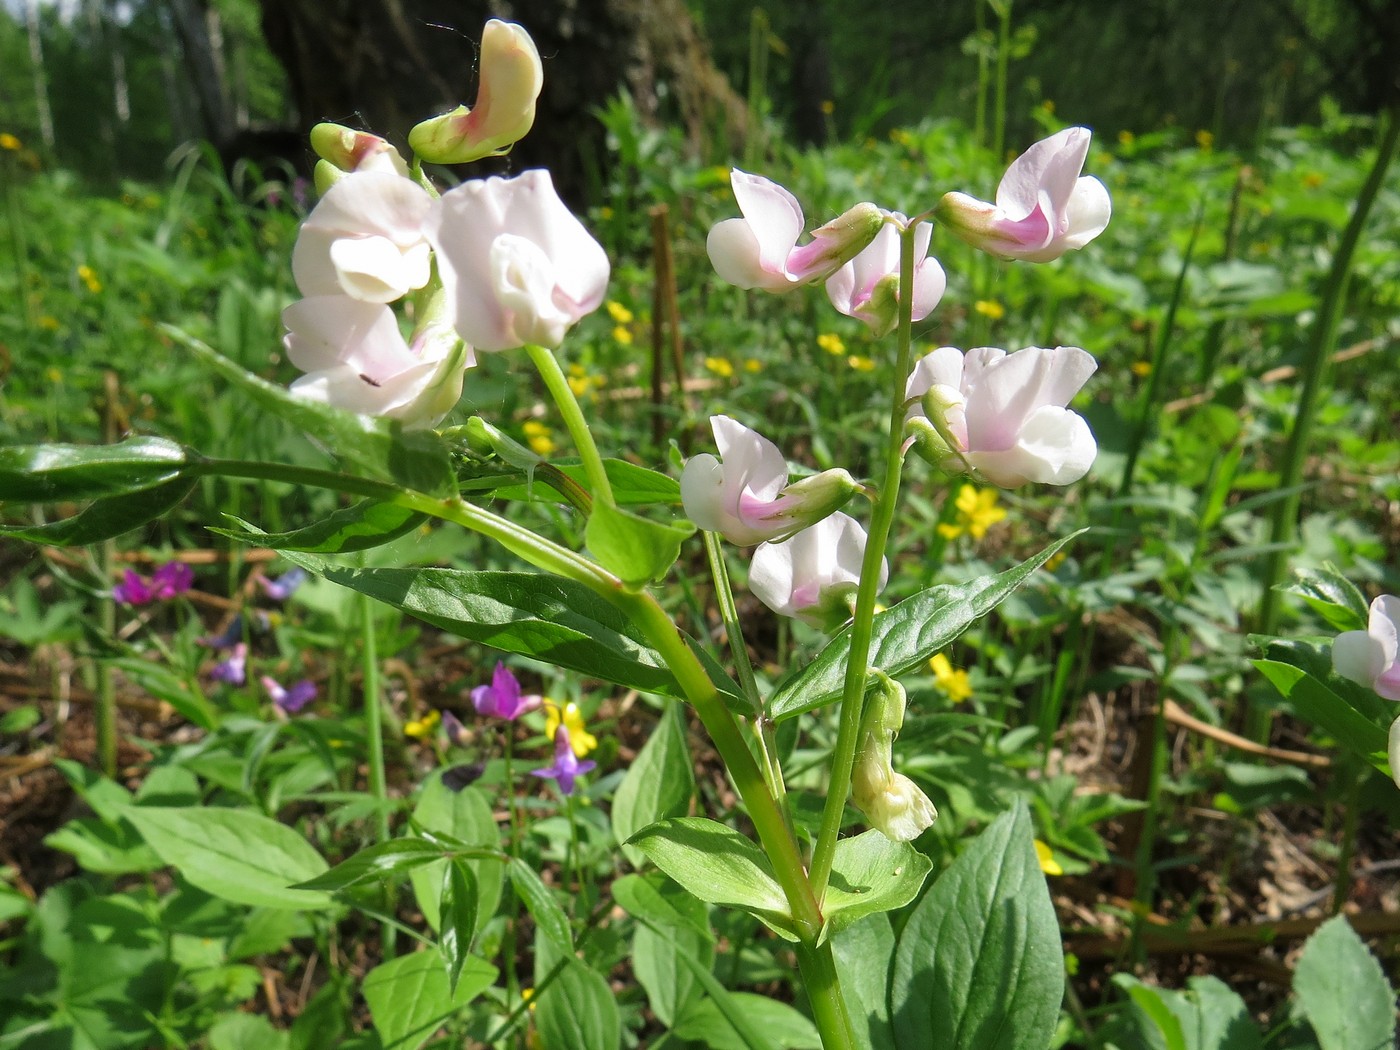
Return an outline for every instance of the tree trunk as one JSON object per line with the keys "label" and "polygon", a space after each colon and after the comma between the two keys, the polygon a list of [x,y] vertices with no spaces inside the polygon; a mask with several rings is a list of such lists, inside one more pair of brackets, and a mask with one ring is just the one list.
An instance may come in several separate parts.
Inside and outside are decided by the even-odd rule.
{"label": "tree trunk", "polygon": [[544,62],[545,84],[533,130],[500,165],[499,170],[549,167],[562,195],[576,202],[585,196],[588,173],[603,165],[605,131],[593,113],[621,90],[629,91],[644,119],[678,118],[694,147],[701,147],[707,130],[722,126],[732,141],[743,134],[744,106],[710,60],[706,45],[681,0],[518,0],[511,4],[481,0],[260,0],[266,42],[287,71],[303,132],[321,119],[363,127],[401,144],[415,123],[475,98],[477,53],[482,26],[490,16],[520,22],[534,38]]}

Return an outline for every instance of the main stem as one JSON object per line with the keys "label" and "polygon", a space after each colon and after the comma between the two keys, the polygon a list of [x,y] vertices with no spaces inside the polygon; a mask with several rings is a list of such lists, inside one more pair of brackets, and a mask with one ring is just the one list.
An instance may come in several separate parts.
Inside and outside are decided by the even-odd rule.
{"label": "main stem", "polygon": [[912,316],[915,221],[901,231],[898,348],[891,402],[884,479],[874,505],[855,606],[837,738],[822,821],[810,868],[811,891],[819,902],[823,899],[830,875],[835,848],[853,772],[863,711],[874,611],[883,561],[898,499],[903,463],[903,427],[906,408],[906,386],[912,352]]}

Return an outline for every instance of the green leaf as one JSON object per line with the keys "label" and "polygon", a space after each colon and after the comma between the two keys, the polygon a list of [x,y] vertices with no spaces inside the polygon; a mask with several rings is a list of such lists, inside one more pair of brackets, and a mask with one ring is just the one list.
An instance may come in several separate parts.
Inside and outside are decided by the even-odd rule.
{"label": "green leaf", "polygon": [[457,494],[447,446],[431,430],[405,431],[399,423],[356,414],[326,404],[293,396],[287,389],[257,377],[178,328],[164,324],[161,328],[188,349],[206,366],[247,393],[256,404],[302,430],[334,456],[352,464],[374,479],[391,481],[420,492],[441,496]]}
{"label": "green leaf", "polygon": [[[425,785],[412,815],[413,824],[427,832],[448,835],[455,841],[490,852],[499,852],[501,845],[500,832],[493,815],[490,797],[478,787],[468,787],[455,792],[443,784],[440,771]],[[493,916],[501,896],[505,867],[502,859],[466,859],[473,873],[477,897],[477,934]],[[410,878],[419,907],[431,927],[440,930],[440,897],[448,861],[441,860],[410,871]]]}
{"label": "green leaf", "polygon": [[567,915],[535,871],[523,860],[512,857],[507,868],[514,890],[534,919],[538,933],[552,943],[557,951],[571,954],[573,950],[573,941]]}
{"label": "green leaf", "polygon": [[1359,713],[1340,696],[1313,676],[1294,665],[1256,658],[1252,663],[1288,701],[1297,715],[1319,727],[1382,771],[1389,772],[1387,753],[1388,739],[1387,731]]}
{"label": "green leaf", "polygon": [[447,851],[443,845],[420,838],[404,837],[368,847],[317,876],[297,885],[298,889],[332,892],[340,892],[357,885],[381,880],[443,859]]}
{"label": "green leaf", "polygon": [[632,906],[614,892],[614,899],[636,917],[641,912],[648,921],[639,922],[633,937],[632,965],[637,981],[645,990],[653,1013],[668,1027],[673,1027],[689,1003],[699,996],[701,987],[693,971],[697,965],[708,971],[713,965],[714,945],[704,904],[674,883],[657,874],[660,885],[638,876],[627,877],[635,881],[625,892]]}
{"label": "green leaf", "polygon": [[671,818],[651,825],[636,833],[629,841],[640,850],[659,868],[692,894],[704,902],[741,908],[753,914],[785,939],[797,941],[785,896],[771,871],[767,857],[756,844],[736,831],[714,821],[703,818]]}
{"label": "green leaf", "polygon": [[896,1045],[901,1050],[1046,1050],[1053,1038],[1064,990],[1064,963],[1057,920],[1033,846],[1033,829],[1025,802],[1019,802],[982,832],[939,878],[915,908],[901,932],[895,956],[891,999]]}
{"label": "green leaf", "polygon": [[53,502],[99,499],[147,490],[179,478],[191,463],[187,451],[177,443],[160,437],[132,437],[116,444],[92,445],[53,444],[0,447],[0,501],[29,502]]}
{"label": "green leaf", "polygon": [[440,916],[441,930],[439,949],[447,968],[450,990],[454,993],[468,955],[476,931],[478,896],[475,876],[470,866],[462,858],[453,858],[445,869],[440,900]]}
{"label": "green leaf", "polygon": [[[945,647],[974,622],[995,608],[1066,544],[1082,533],[1078,532],[1047,547],[1037,555],[1002,573],[980,577],[964,584],[935,586],[919,593],[873,617],[870,666],[896,678],[920,666]],[[809,665],[784,680],[773,692],[769,709],[773,720],[782,720],[836,701],[842,694],[850,644],[849,626],[834,638]]]}
{"label": "green leaf", "polygon": [[365,550],[381,545],[406,534],[427,520],[426,515],[389,503],[372,500],[366,500],[350,507],[342,509],[304,528],[282,533],[268,533],[248,522],[231,515],[226,516],[242,528],[237,529],[209,528],[211,532],[244,542],[282,550],[292,550],[319,553],[341,553]]}
{"label": "green leaf", "polygon": [[1294,570],[1293,578],[1276,589],[1299,596],[1333,628],[1338,631],[1365,629],[1369,615],[1369,607],[1360,590],[1329,563],[1320,569],[1302,568]]}
{"label": "green leaf", "polygon": [[295,829],[250,811],[199,807],[161,808],[133,806],[125,813],[162,860],[175,868],[192,884],[217,897],[238,903],[275,908],[319,909],[330,906],[332,900],[326,893],[290,887],[310,880],[328,869],[325,861]]}
{"label": "green leaf", "polygon": [[1300,1006],[1316,1034],[1321,1050],[1389,1050],[1396,1045],[1395,995],[1380,965],[1343,916],[1334,917],[1321,925],[1305,944],[1294,974],[1294,992]]}
{"label": "green leaf", "polygon": [[[581,584],[558,577],[528,572],[470,571],[436,568],[398,569],[353,569],[339,567],[308,554],[289,552],[288,560],[339,584],[400,609],[456,635],[505,651],[530,657],[640,691],[681,698],[684,694],[657,652],[646,641],[638,628],[618,609]],[[733,683],[721,684],[722,674],[707,665],[726,700],[745,705]]]}
{"label": "green leaf", "polygon": [[376,967],[365,976],[361,990],[370,1011],[375,1030],[385,1050],[416,1050],[444,1023],[494,983],[498,970],[477,956],[466,959],[454,993],[450,990],[447,972],[439,955],[430,951],[420,951],[399,957]]}
{"label": "green leaf", "polygon": [[33,542],[61,546],[80,546],[115,537],[162,516],[182,501],[197,482],[196,478],[182,475],[140,491],[105,497],[97,500],[74,516],[44,525],[24,526],[0,526],[0,536],[8,536]]}
{"label": "green leaf", "polygon": [[1190,1050],[1263,1050],[1263,1037],[1244,1000],[1219,979],[1207,976],[1189,978],[1187,993],[1170,993],[1165,996],[1169,1006],[1181,1021],[1187,1045]]}
{"label": "green leaf", "polygon": [[84,870],[109,875],[149,872],[163,867],[164,863],[144,841],[125,821],[110,823],[90,818],[76,818],[43,839],[45,845],[73,856]]}
{"label": "green leaf", "polygon": [[621,1044],[622,1026],[616,998],[606,979],[581,961],[566,955],[563,970],[537,997],[534,1022],[544,1050],[616,1050]]}
{"label": "green leaf", "polygon": [[831,938],[834,959],[845,1000],[861,1050],[895,1050],[894,1036],[890,1024],[888,999],[891,966],[896,942],[888,915],[881,913],[844,927]]}
{"label": "green leaf", "polygon": [[821,1039],[813,1023],[790,1005],[765,996],[746,992],[728,992],[727,997],[731,1004],[731,1013],[727,1015],[717,999],[706,998],[692,1004],[675,1028],[675,1035],[711,1050],[745,1050],[752,1046],[734,1027],[730,1020],[732,1013],[740,1013],[753,1028],[763,1033],[766,1045],[788,1050],[821,1050]]}
{"label": "green leaf", "polygon": [[822,940],[866,916],[902,907],[917,896],[932,866],[932,862],[907,842],[894,842],[880,831],[872,829],[854,837],[839,840],[834,853],[830,879],[823,906],[826,921],[822,933]]}
{"label": "green leaf", "polygon": [[222,1015],[207,1032],[208,1050],[285,1050],[289,1045],[289,1033],[275,1029],[267,1019],[256,1015],[238,1012]]}
{"label": "green leaf", "polygon": [[595,502],[585,530],[586,544],[601,565],[620,578],[627,585],[636,588],[663,577],[679,557],[681,543],[695,532],[695,526],[687,521],[675,524],[655,522],[602,502]]}
{"label": "green leaf", "polygon": [[[615,501],[619,506],[680,505],[679,483],[668,475],[622,460],[609,458],[604,460],[605,471],[610,482]],[[496,498],[520,501],[531,499],[565,503],[566,497],[551,485],[546,477],[537,475],[529,484],[515,481],[495,489],[493,494]],[[551,463],[585,490],[589,489],[587,473],[580,463]]]}
{"label": "green leaf", "polygon": [[1161,1043],[1165,1050],[1188,1050],[1180,1019],[1167,1004],[1163,990],[1147,985],[1128,974],[1118,974],[1113,977],[1114,983],[1124,990],[1133,1004],[1133,1015],[1144,1035],[1152,1044]]}
{"label": "green leaf", "polygon": [[640,867],[643,856],[637,848],[627,844],[627,840],[647,825],[667,817],[685,815],[695,788],[693,766],[687,746],[681,705],[674,703],[668,705],[657,725],[625,775],[615,794],[612,809],[612,830],[629,862],[635,867]]}

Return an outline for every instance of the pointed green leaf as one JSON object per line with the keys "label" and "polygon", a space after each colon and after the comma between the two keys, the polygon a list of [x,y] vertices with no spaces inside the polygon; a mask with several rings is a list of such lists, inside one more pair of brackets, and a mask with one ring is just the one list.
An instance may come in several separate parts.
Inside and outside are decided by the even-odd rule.
{"label": "pointed green leaf", "polygon": [[447,851],[442,845],[420,838],[404,837],[368,847],[314,878],[297,885],[298,889],[340,892],[355,886],[384,879],[443,859]]}
{"label": "pointed green leaf", "polygon": [[[869,665],[895,678],[911,672],[947,646],[970,625],[996,607],[1080,532],[1052,544],[1035,556],[1002,573],[981,577],[962,584],[933,586],[874,616]],[[849,626],[834,638],[807,667],[790,676],[776,688],[770,701],[770,716],[779,721],[836,701],[842,694],[850,643]]]}
{"label": "pointed green leaf", "polygon": [[416,1050],[449,1019],[494,983],[498,970],[477,956],[466,959],[454,993],[450,988],[448,975],[439,954],[429,951],[420,951],[399,957],[376,967],[365,976],[361,990],[370,1011],[374,1026],[384,1050]]}
{"label": "pointed green leaf", "polygon": [[133,806],[124,813],[164,862],[176,868],[192,884],[217,897],[238,903],[275,908],[319,909],[331,906],[331,898],[324,892],[291,888],[327,871],[326,862],[297,831],[277,821],[250,811],[201,807],[164,808]]}
{"label": "pointed green leaf", "polygon": [[535,1027],[544,1050],[617,1050],[621,1043],[622,1026],[616,998],[606,979],[583,962],[571,956],[566,958],[562,972],[537,996],[534,1014]]}
{"label": "pointed green leaf", "polygon": [[679,557],[680,546],[696,529],[690,522],[671,524],[652,521],[602,502],[595,502],[587,524],[585,536],[587,545],[600,564],[632,587],[639,587],[663,577]]}
{"label": "pointed green leaf", "polygon": [[511,858],[507,870],[517,895],[525,905],[535,922],[537,931],[554,945],[556,950],[565,953],[573,953],[573,941],[567,915],[537,874],[529,865],[519,858]]}
{"label": "pointed green leaf", "polygon": [[1280,585],[1277,590],[1299,596],[1333,628],[1339,632],[1366,628],[1369,614],[1368,604],[1359,589],[1331,565],[1327,564],[1320,569],[1303,568],[1295,569],[1292,579]]}
{"label": "pointed green leaf", "polygon": [[1297,715],[1319,727],[1382,771],[1389,771],[1387,755],[1388,732],[1358,712],[1340,696],[1313,676],[1294,665],[1257,659],[1252,662],[1288,701]]}
{"label": "pointed green leaf", "polygon": [[[493,815],[490,795],[475,786],[454,791],[442,783],[441,773],[436,773],[425,785],[412,814],[413,824],[427,833],[437,833],[489,853],[499,853],[501,844],[500,832]],[[493,915],[501,896],[505,872],[503,859],[481,858],[465,860],[474,874],[477,896],[477,934]],[[447,861],[439,861],[410,871],[410,879],[418,905],[433,930],[440,930],[440,898]]]}
{"label": "pointed green leaf", "polygon": [[365,500],[350,507],[342,509],[304,528],[282,533],[267,533],[251,523],[230,515],[226,516],[242,528],[230,529],[210,527],[209,531],[240,541],[281,550],[292,550],[317,553],[340,553],[364,550],[381,545],[406,534],[427,520],[426,515],[389,503],[372,500]]}
{"label": "pointed green leaf", "polygon": [[470,948],[476,931],[478,898],[476,879],[471,867],[462,858],[453,858],[445,868],[440,899],[440,918],[441,930],[439,948],[448,972],[450,990],[455,993],[462,969],[469,956]]}
{"label": "pointed green leaf", "polygon": [[823,913],[826,919],[822,934],[822,940],[866,916],[902,907],[917,896],[932,866],[932,862],[909,843],[892,841],[880,831],[872,829],[857,836],[839,840],[834,853],[830,880],[823,905]]}
{"label": "pointed green leaf", "polygon": [[741,908],[755,915],[786,939],[797,940],[785,897],[762,850],[748,838],[720,823],[703,818],[670,818],[644,828],[630,839],[654,864],[692,894],[705,902]]}
{"label": "pointed green leaf", "polygon": [[832,937],[832,946],[837,972],[860,1050],[895,1050],[894,1036],[890,1024],[888,997],[890,984],[890,974],[896,942],[888,915],[881,912],[844,928]]}
{"label": "pointed green leaf", "polygon": [[[700,994],[701,989],[693,971],[697,964],[707,970],[714,964],[714,939],[709,929],[707,912],[703,903],[659,873],[653,873],[653,881],[634,875],[621,896],[614,892],[614,899],[636,917],[640,910],[648,921],[639,922],[633,937],[632,965],[638,982],[645,990],[653,1013],[668,1027],[673,1027],[687,1005]],[[615,880],[614,891],[621,881]]]}
{"label": "pointed green leaf", "polygon": [[0,526],[0,535],[56,546],[79,546],[94,543],[118,536],[162,516],[181,502],[195,485],[197,478],[179,476],[140,491],[105,497],[94,502],[77,514],[59,521],[36,526]]}
{"label": "pointed green leaf", "polygon": [[762,1033],[765,1045],[788,1050],[821,1050],[821,1039],[812,1021],[789,1004],[750,992],[726,992],[727,1012],[721,1001],[711,998],[701,999],[692,1004],[675,1027],[675,1035],[710,1050],[748,1050],[754,1045],[731,1022],[735,1015],[742,1016],[748,1028]]}
{"label": "pointed green leaf", "polygon": [[891,998],[893,1026],[899,1050],[1045,1050],[1053,1039],[1064,989],[1064,965],[1058,923],[1034,848],[1031,820],[1023,800],[983,831],[938,879],[916,907],[902,930],[895,956]]}
{"label": "pointed green leaf", "polygon": [[626,844],[632,835],[646,826],[664,818],[686,815],[695,787],[693,767],[687,746],[681,705],[672,703],[667,708],[624,777],[615,794],[612,809],[612,830],[629,862],[635,867],[640,866],[643,856],[636,847]]}
{"label": "pointed green leaf", "polygon": [[1396,1045],[1395,994],[1379,963],[1343,916],[1336,916],[1320,926],[1305,944],[1294,975],[1294,993],[1323,1050],[1389,1050]]}
{"label": "pointed green leaf", "polygon": [[29,502],[53,502],[98,499],[144,491],[178,478],[190,464],[189,454],[177,443],[161,437],[132,437],[116,444],[92,445],[53,444],[0,447],[0,501]]}

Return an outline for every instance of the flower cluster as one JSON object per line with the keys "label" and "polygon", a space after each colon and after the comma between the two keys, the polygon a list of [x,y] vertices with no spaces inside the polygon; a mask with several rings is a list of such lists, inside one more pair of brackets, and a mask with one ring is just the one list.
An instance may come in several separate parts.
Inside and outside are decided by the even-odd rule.
{"label": "flower cluster", "polygon": [[177,561],[167,563],[156,568],[148,580],[131,569],[124,570],[122,582],[113,587],[112,596],[119,604],[134,606],[146,605],[156,601],[168,600],[189,591],[193,584],[193,572],[187,564]]}
{"label": "flower cluster", "polygon": [[[476,354],[507,350],[529,344],[556,347],[572,324],[601,305],[611,267],[602,248],[560,200],[547,171],[532,170],[515,177],[470,180],[440,195],[381,137],[325,123],[312,131],[312,143],[321,158],[316,179],[324,194],[302,227],[293,254],[293,276],[303,298],[283,312],[287,358],[306,374],[291,385],[296,394],[360,413],[394,419],[411,428],[436,426],[456,404]],[[477,102],[420,124],[409,137],[421,160],[456,164],[504,152],[529,130],[542,83],[542,67],[534,45],[522,28],[492,19],[484,31]],[[414,308],[397,315],[394,306],[411,298]],[[406,336],[400,327],[411,313],[413,327]]]}

